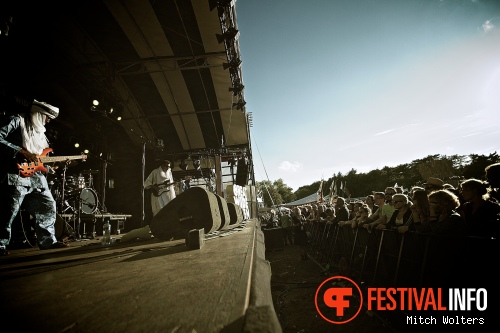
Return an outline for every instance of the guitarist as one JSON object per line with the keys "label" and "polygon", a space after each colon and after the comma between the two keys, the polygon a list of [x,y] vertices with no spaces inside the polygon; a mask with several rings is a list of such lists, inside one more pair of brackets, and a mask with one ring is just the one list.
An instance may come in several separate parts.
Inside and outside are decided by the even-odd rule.
{"label": "guitarist", "polygon": [[147,178],[144,183],[144,188],[151,190],[151,205],[153,216],[154,216],[166,205],[172,200],[176,197],[173,178],[171,168],[171,162],[167,160],[162,161],[160,166],[152,171]]}
{"label": "guitarist", "polygon": [[9,255],[8,248],[11,237],[11,231],[12,223],[22,206],[35,218],[35,232],[40,250],[67,247],[67,244],[60,242],[56,239],[54,226],[56,219],[56,203],[50,191],[45,175],[39,171],[35,172],[31,177],[21,177],[16,164],[38,161],[38,157],[49,144],[45,134],[45,125],[58,116],[59,109],[49,104],[35,100],[30,107],[30,111],[23,115],[12,115],[0,123],[0,155],[2,163],[0,169],[0,191],[2,196],[0,202],[0,255]]}

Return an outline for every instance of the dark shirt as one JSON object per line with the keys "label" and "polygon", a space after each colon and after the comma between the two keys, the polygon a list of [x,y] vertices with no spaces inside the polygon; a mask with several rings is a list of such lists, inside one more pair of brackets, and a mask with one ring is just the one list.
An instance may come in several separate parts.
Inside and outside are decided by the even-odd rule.
{"label": "dark shirt", "polygon": [[471,203],[464,203],[463,208],[463,215],[465,220],[467,233],[468,236],[487,237],[492,237],[497,238],[498,236],[500,220],[500,204],[487,200],[473,212],[473,208]]}
{"label": "dark shirt", "polygon": [[337,223],[341,221],[349,221],[349,212],[345,205],[344,207],[342,207],[336,211],[336,216],[332,221],[333,223]]}
{"label": "dark shirt", "polygon": [[465,235],[465,222],[461,215],[454,211],[444,220],[440,221],[434,220],[430,222],[430,229],[433,234],[440,235],[446,235],[461,236]]}
{"label": "dark shirt", "polygon": [[396,224],[396,219],[399,211],[397,210],[394,211],[388,223],[387,228],[395,228],[406,225],[409,221],[410,217],[412,220],[412,213],[411,209],[408,208],[404,214],[403,217],[403,223],[401,224]]}

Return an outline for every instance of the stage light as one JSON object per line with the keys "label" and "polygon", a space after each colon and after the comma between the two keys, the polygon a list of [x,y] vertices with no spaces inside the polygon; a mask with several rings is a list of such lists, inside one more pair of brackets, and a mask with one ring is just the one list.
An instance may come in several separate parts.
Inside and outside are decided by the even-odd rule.
{"label": "stage light", "polygon": [[234,87],[230,87],[229,89],[230,93],[232,91],[234,96],[235,96],[244,89],[244,85],[240,84],[242,83],[236,83]]}
{"label": "stage light", "polygon": [[122,119],[121,115],[120,117],[119,115],[116,119],[119,121],[123,120]]}
{"label": "stage light", "polygon": [[230,41],[235,39],[239,33],[239,32],[236,28],[232,27],[229,27],[222,35],[220,34],[216,34],[216,37],[219,44],[225,41]]}
{"label": "stage light", "polygon": [[211,12],[215,7],[228,6],[232,6],[233,4],[233,0],[209,0],[209,8]]}
{"label": "stage light", "polygon": [[232,60],[228,63],[223,63],[223,69],[225,70],[229,68],[238,68],[242,63],[241,59],[237,58]]}
{"label": "stage light", "polygon": [[76,148],[79,148],[80,146],[80,139],[76,137],[72,136],[70,139],[70,145],[71,145]]}
{"label": "stage light", "polygon": [[99,105],[99,101],[95,99],[94,99],[92,103],[94,107],[95,106],[98,106]]}
{"label": "stage light", "polygon": [[246,104],[246,102],[244,100],[240,99],[237,103],[233,103],[233,107],[236,107],[237,110],[242,110],[243,108]]}

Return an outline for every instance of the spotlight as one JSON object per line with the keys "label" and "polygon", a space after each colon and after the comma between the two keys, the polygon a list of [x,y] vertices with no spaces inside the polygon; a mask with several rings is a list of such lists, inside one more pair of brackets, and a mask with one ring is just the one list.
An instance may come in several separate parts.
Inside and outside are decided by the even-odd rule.
{"label": "spotlight", "polygon": [[179,168],[185,171],[188,169],[188,164],[184,161],[186,160],[181,160],[181,163],[179,164]]}
{"label": "spotlight", "polygon": [[209,0],[209,8],[211,12],[216,7],[227,6],[231,6],[233,2],[233,0]]}
{"label": "spotlight", "polygon": [[242,63],[241,59],[237,58],[232,60],[228,63],[223,63],[223,69],[225,70],[229,68],[238,68],[241,64]]}
{"label": "spotlight", "polygon": [[225,41],[230,41],[235,39],[239,33],[239,32],[236,28],[232,27],[229,27],[222,35],[220,34],[216,34],[216,37],[219,44]]}
{"label": "spotlight", "polygon": [[236,107],[237,110],[242,110],[242,109],[246,104],[246,102],[242,99],[240,99],[237,103],[233,103],[233,107]]}
{"label": "spotlight", "polygon": [[80,139],[76,137],[72,136],[70,139],[70,144],[76,148],[79,148],[80,146]]}
{"label": "spotlight", "polygon": [[238,83],[233,86],[235,87],[230,87],[229,89],[230,93],[232,91],[234,96],[235,96],[244,89],[244,85],[240,84],[242,83]]}
{"label": "spotlight", "polygon": [[99,101],[95,99],[94,99],[92,103],[94,107],[95,106],[98,106],[99,105]]}

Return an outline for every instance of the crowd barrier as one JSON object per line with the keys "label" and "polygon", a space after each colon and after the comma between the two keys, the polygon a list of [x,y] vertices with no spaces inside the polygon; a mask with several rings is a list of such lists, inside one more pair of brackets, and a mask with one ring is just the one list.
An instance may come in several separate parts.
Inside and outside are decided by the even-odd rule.
{"label": "crowd barrier", "polygon": [[[472,237],[462,237],[440,236],[415,232],[400,233],[396,230],[369,230],[363,227],[355,228],[320,222],[314,222],[307,225],[308,242],[307,247],[307,256],[318,264],[323,270],[326,276],[345,276],[357,283],[366,298],[368,288],[441,288],[444,294],[451,288],[459,288],[463,290],[469,288],[485,288],[488,292],[488,311],[475,314],[487,322],[494,322],[498,312],[494,311],[499,296],[498,277],[496,272],[498,249],[498,240]],[[420,313],[413,313],[404,309],[393,311],[369,311],[365,305],[367,315],[379,319],[384,326],[394,332],[422,332],[425,328],[408,324],[408,318]],[[460,312],[471,316],[472,312]],[[480,326],[474,326],[475,331]]]}
{"label": "crowd barrier", "polygon": [[409,231],[403,234],[395,230],[385,230],[358,228],[320,222],[315,222],[308,225],[308,257],[314,260],[328,273],[335,273],[349,278],[368,287],[458,287],[462,288],[473,287],[488,287],[497,282],[496,265],[498,251],[498,240],[474,237],[440,236]]}

